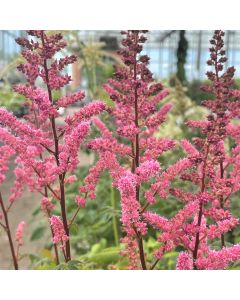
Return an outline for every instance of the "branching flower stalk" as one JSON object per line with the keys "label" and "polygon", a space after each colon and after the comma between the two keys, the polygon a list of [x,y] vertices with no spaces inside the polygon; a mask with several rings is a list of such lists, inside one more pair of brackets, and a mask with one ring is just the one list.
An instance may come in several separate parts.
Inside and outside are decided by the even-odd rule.
{"label": "branching flower stalk", "polygon": [[[218,146],[223,143],[227,135],[226,128],[234,116],[230,113],[233,109],[233,92],[230,90],[233,83],[233,77],[235,69],[232,67],[227,69],[227,71],[221,75],[224,65],[227,60],[225,53],[223,40],[224,32],[220,31],[216,31],[211,42],[212,47],[210,49],[210,59],[207,61],[208,65],[213,66],[214,70],[213,72],[207,72],[208,80],[212,81],[212,86],[207,86],[203,87],[203,90],[210,92],[216,97],[213,101],[209,100],[204,102],[206,107],[211,111],[210,115],[208,117],[208,122],[207,135],[204,143],[205,153],[205,157],[203,163],[203,167],[201,187],[201,192],[205,192],[205,177],[209,175],[206,171],[208,156],[211,150],[215,145],[214,153],[210,153],[214,161],[218,162],[219,166],[219,180],[223,182],[224,180],[224,164],[226,157],[225,151]],[[197,269],[195,262],[198,256],[198,251],[200,240],[200,232],[197,232],[193,255],[194,269]],[[224,193],[220,192],[218,196],[220,209],[224,210],[225,206]],[[201,222],[203,214],[203,204],[201,201],[200,204],[198,218],[198,225],[201,229]],[[225,247],[225,243],[224,232],[222,232],[220,237],[221,241],[221,248]],[[232,104],[228,105],[231,100]]]}
{"label": "branching flower stalk", "polygon": [[7,235],[11,252],[12,258],[12,259],[14,266],[15,270],[18,270],[18,261],[14,246],[13,241],[12,235],[11,232],[8,218],[8,214],[3,201],[1,191],[0,194],[0,204],[4,220],[5,224],[4,224],[1,222],[0,224],[1,226],[5,231]]}
{"label": "branching flower stalk", "polygon": [[113,118],[117,127],[115,132],[110,132],[108,129],[99,119],[95,118],[93,120],[101,133],[101,137],[97,138],[89,143],[89,148],[97,151],[99,155],[99,160],[95,166],[91,169],[89,175],[85,180],[86,186],[81,189],[83,193],[88,191],[90,183],[96,184],[101,173],[105,169],[109,170],[112,178],[112,183],[120,192],[122,213],[121,220],[126,236],[120,240],[126,245],[125,251],[121,254],[128,256],[129,264],[129,269],[148,269],[147,258],[144,249],[143,237],[147,234],[147,227],[143,215],[145,209],[155,203],[154,197],[146,191],[146,184],[157,179],[160,173],[160,166],[158,160],[159,156],[165,151],[169,150],[174,147],[175,143],[169,139],[159,139],[154,135],[158,130],[160,125],[165,121],[167,113],[171,108],[171,104],[167,103],[161,106],[159,103],[168,95],[168,91],[164,89],[161,83],[154,83],[152,75],[147,66],[149,62],[149,56],[141,54],[146,38],[147,31],[130,30],[122,33],[124,37],[122,41],[123,48],[118,51],[125,66],[117,68],[114,75],[114,79],[110,79],[104,87],[114,103],[114,107],[110,110],[110,114]]}
{"label": "branching flower stalk", "polygon": [[[68,74],[64,74],[65,67],[75,62],[78,58],[73,55],[57,58],[57,53],[66,46],[61,34],[48,35],[44,30],[29,30],[27,38],[20,38],[15,41],[22,46],[22,55],[26,61],[17,67],[26,77],[28,83],[15,86],[14,90],[25,97],[29,112],[25,117],[26,121],[20,121],[4,109],[0,109],[0,118],[2,130],[1,140],[13,149],[17,155],[15,172],[16,180],[10,200],[14,202],[16,198],[21,196],[24,186],[27,185],[31,191],[37,191],[42,195],[41,208],[49,220],[54,247],[56,264],[60,263],[60,259],[57,248],[61,247],[65,262],[71,261],[70,237],[69,230],[73,217],[67,216],[65,186],[77,180],[74,172],[79,164],[78,150],[90,131],[90,121],[91,117],[100,113],[106,109],[105,104],[99,101],[94,101],[77,111],[72,115],[66,116],[62,125],[58,120],[60,107],[65,108],[85,98],[84,92],[80,91],[54,99],[54,91],[61,91],[62,88],[70,83],[71,78]],[[84,203],[78,200],[80,196],[76,196],[76,214],[84,206],[87,199],[93,196],[91,192],[84,195]],[[52,214],[55,204],[60,206],[61,217]],[[42,87],[38,86],[42,80]]]}
{"label": "branching flower stalk", "polygon": [[[49,220],[50,220],[51,214],[51,202],[49,202],[49,205],[43,205],[46,204],[46,199],[48,202],[48,187],[44,187],[43,196],[44,196],[42,200],[41,206],[43,213],[44,211],[46,215]],[[31,109],[33,113],[34,119],[33,117],[34,122],[33,122],[38,130],[40,127],[39,120],[39,112],[34,105],[33,101],[31,104]],[[55,261],[58,266],[59,262],[59,258],[58,249],[56,244],[54,244],[53,247],[54,247],[55,257]],[[50,228],[52,239],[54,238],[54,235],[52,227],[50,225]],[[40,153],[39,156],[40,160],[43,160],[43,153]],[[50,208],[49,210],[49,206],[50,204]],[[50,152],[50,149],[49,150]]]}
{"label": "branching flower stalk", "polygon": [[[63,172],[57,177],[59,178],[60,194],[61,215],[62,215],[63,224],[66,235],[69,236],[69,231],[67,217],[66,213],[65,196],[65,192],[64,181],[66,173],[67,172]],[[56,129],[55,117],[51,115],[50,119],[54,141],[54,154],[56,161],[57,166],[59,166],[59,142]],[[47,88],[49,101],[53,106],[53,98],[50,83],[48,64],[48,58],[47,56],[43,56],[43,68],[45,75],[45,81]],[[66,242],[66,261],[72,260],[71,259],[70,243],[68,239]],[[47,43],[47,36],[45,35],[43,31],[41,31],[41,40],[43,49],[47,49],[45,43],[45,39]],[[71,60],[74,62],[75,58]],[[50,58],[52,58],[51,55]]]}
{"label": "branching flower stalk", "polygon": [[[224,235],[235,228],[240,223],[238,218],[234,217],[231,212],[231,196],[239,190],[239,145],[226,151],[225,146],[225,141],[229,136],[239,142],[239,137],[236,133],[239,126],[234,126],[232,120],[239,117],[239,96],[232,88],[233,82],[234,68],[230,67],[224,72],[224,64],[227,59],[225,55],[223,39],[224,33],[218,29],[211,40],[210,59],[207,64],[213,67],[213,71],[207,72],[208,79],[213,83],[203,87],[203,90],[214,95],[214,99],[204,101],[203,105],[209,110],[209,114],[205,120],[197,121],[188,121],[187,126],[200,129],[202,136],[193,139],[194,145],[186,140],[181,140],[181,146],[187,154],[185,162],[188,166],[180,176],[181,180],[191,182],[194,192],[190,192],[181,188],[171,188],[170,184],[166,185],[166,180],[170,172],[163,174],[158,184],[158,189],[166,189],[166,195],[169,193],[183,202],[183,207],[173,218],[168,219],[151,212],[146,212],[145,217],[148,223],[162,232],[159,239],[161,245],[156,255],[160,259],[164,253],[180,245],[186,250],[179,253],[177,264],[177,269],[224,269],[240,259],[240,245],[238,244],[226,247]],[[219,240],[219,249],[212,249],[213,240]],[[167,244],[171,245],[166,249]]]}

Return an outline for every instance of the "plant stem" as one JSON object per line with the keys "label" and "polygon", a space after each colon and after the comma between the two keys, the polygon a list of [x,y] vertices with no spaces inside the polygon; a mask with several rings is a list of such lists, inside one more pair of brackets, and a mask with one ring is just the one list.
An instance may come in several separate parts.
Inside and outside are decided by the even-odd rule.
{"label": "plant stem", "polygon": [[81,208],[80,206],[79,206],[71,219],[68,224],[69,229],[70,227],[73,223],[77,215]]}
{"label": "plant stem", "polygon": [[[55,259],[56,265],[59,265],[60,261],[59,262],[59,257],[57,245],[54,243],[53,243],[55,255]],[[52,227],[50,226],[52,238],[53,240],[54,234]],[[50,215],[49,216],[50,218]]]}
{"label": "plant stem", "polygon": [[[55,243],[53,244],[54,248],[55,256],[55,261],[58,266],[59,264],[59,258],[57,245]],[[32,105],[32,109],[34,113],[35,125],[36,123],[36,125],[39,130],[40,126],[38,120],[36,111],[34,107],[34,105]],[[48,198],[48,192],[47,187],[44,187],[44,196]],[[52,238],[53,240],[54,235],[53,230],[51,225],[50,224],[50,229]],[[43,161],[43,156],[41,152],[39,156],[42,161]],[[51,216],[50,212],[48,212],[48,218],[52,217]]]}
{"label": "plant stem", "polygon": [[[55,261],[58,266],[59,264],[59,258],[57,245],[54,243],[53,243],[55,255]],[[48,197],[48,194],[47,187],[44,187],[44,191],[45,197]],[[54,234],[51,224],[50,227],[52,239],[53,241]],[[52,217],[51,216],[51,213],[50,212],[46,213],[48,214],[48,218]]]}
{"label": "plant stem", "polygon": [[10,228],[8,219],[8,215],[6,211],[2,197],[1,191],[0,193],[0,203],[4,218],[5,224],[5,230],[7,234],[9,242],[11,253],[15,270],[18,270],[18,263],[14,247],[12,237]]}
{"label": "plant stem", "polygon": [[[224,176],[224,172],[223,163],[221,160],[220,165],[220,177],[222,180]],[[222,248],[225,247],[225,238],[224,234],[225,233],[221,234],[221,246]],[[223,210],[224,206],[224,202],[223,195],[221,195],[220,198],[220,206]]]}
{"label": "plant stem", "polygon": [[[133,147],[133,156],[134,158],[132,162],[133,163],[132,167],[132,171],[134,174],[136,169],[139,165],[139,158],[140,154],[139,147],[139,134],[137,133],[135,137],[135,147]],[[138,244],[140,260],[143,271],[147,269],[146,264],[142,237],[140,236],[138,240]],[[137,88],[135,85],[134,90],[134,102],[135,120],[135,124],[136,128],[139,128],[138,117],[138,101]],[[135,52],[135,57],[133,71],[133,77],[135,81],[137,78],[137,52]],[[138,185],[136,188],[136,197],[138,202],[140,202],[140,188]],[[135,36],[135,42],[137,46],[138,40],[138,33],[136,33]]]}
{"label": "plant stem", "polygon": [[[119,244],[119,239],[118,228],[117,219],[115,215],[115,213],[112,218],[112,222],[114,237],[115,243],[117,247]],[[116,195],[115,190],[112,186],[111,184],[111,205],[113,210],[116,210]]]}
{"label": "plant stem", "polygon": [[[217,82],[218,84],[219,80],[219,75],[218,64],[216,60],[215,62],[215,71]],[[221,160],[220,165],[220,178],[223,179],[224,175],[224,170],[223,163]],[[224,234],[221,234],[221,247],[224,247],[225,245],[225,239]],[[221,195],[220,198],[220,206],[223,210],[224,206],[224,202],[223,195]],[[220,96],[219,93],[219,91],[217,91],[218,96]],[[217,50],[216,55],[218,55],[218,51]]]}
{"label": "plant stem", "polygon": [[[69,229],[67,219],[66,209],[65,202],[65,195],[64,178],[65,174],[60,174],[59,176],[60,194],[60,198],[61,214],[63,222],[64,229],[67,236],[69,236]],[[50,118],[51,123],[54,141],[55,147],[55,157],[57,165],[59,166],[59,139],[58,141],[56,126],[54,117]],[[49,82],[49,77],[47,63],[47,59],[44,59],[43,67],[45,72],[45,80],[47,87],[49,99],[49,100],[53,105],[53,100],[52,93]],[[66,261],[72,260],[71,259],[70,240],[66,241]],[[44,34],[42,31],[41,37],[43,48],[44,48],[45,43],[44,38]]]}
{"label": "plant stem", "polygon": [[[197,267],[195,263],[197,258],[200,241],[200,231],[201,223],[203,212],[203,205],[202,200],[199,204],[198,222],[197,223],[198,227],[198,231],[196,235],[195,245],[193,253],[193,266],[194,270],[197,270]],[[209,144],[207,144],[206,154],[204,159],[203,166],[202,174],[201,187],[201,192],[204,192],[205,188],[205,183],[206,169],[207,161],[209,150]]]}
{"label": "plant stem", "polygon": [[150,268],[150,270],[154,270],[154,269],[159,261],[159,260],[158,258]]}
{"label": "plant stem", "polygon": [[[62,215],[64,229],[66,233],[67,236],[69,236],[69,230],[67,218],[65,202],[65,194],[64,179],[64,175],[60,175],[59,177],[60,181],[60,185],[61,199],[60,203],[61,207],[61,211]],[[70,261],[71,259],[71,254],[70,243],[68,239],[65,243],[66,243],[66,261]]]}
{"label": "plant stem", "polygon": [[1,222],[0,221],[0,226],[5,230],[6,230],[6,226]]}

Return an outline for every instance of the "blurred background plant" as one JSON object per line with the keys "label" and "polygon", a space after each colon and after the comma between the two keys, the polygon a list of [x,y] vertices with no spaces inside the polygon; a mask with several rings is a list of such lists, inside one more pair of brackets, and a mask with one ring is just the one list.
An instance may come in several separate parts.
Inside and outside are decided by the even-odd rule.
{"label": "blurred background plant", "polygon": [[16,68],[22,61],[21,57],[17,55],[15,55],[11,60],[0,72],[0,106],[6,107],[9,110],[13,111],[13,112],[16,116],[20,117],[24,114],[26,110],[24,106],[23,107],[24,99],[24,98],[16,93],[12,90],[12,84],[15,84],[21,82],[21,75],[20,77],[17,71],[16,73]]}
{"label": "blurred background plant", "polygon": [[83,41],[80,36],[78,31],[65,31],[64,33],[65,39],[68,44],[67,50],[71,53],[75,54],[79,58],[77,63],[75,63],[73,72],[75,72],[78,82],[75,82],[73,85],[77,86],[82,79],[82,84],[86,89],[89,99],[95,99],[101,97],[104,93],[102,88],[102,84],[109,78],[112,76],[114,70],[113,65],[122,63],[115,51],[118,45],[115,45],[109,49],[104,41],[95,41],[90,37],[86,40]]}

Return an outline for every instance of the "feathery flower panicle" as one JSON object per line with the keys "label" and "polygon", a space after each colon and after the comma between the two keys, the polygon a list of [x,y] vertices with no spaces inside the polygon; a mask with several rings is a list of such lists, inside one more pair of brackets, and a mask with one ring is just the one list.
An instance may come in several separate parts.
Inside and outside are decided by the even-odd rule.
{"label": "feathery flower panicle", "polygon": [[75,170],[77,166],[78,162],[78,151],[81,144],[86,136],[89,132],[90,131],[90,127],[88,122],[81,122],[67,134],[65,134],[64,139],[64,145],[63,145],[59,154],[59,166],[62,171],[63,169],[63,172]]}
{"label": "feathery flower panicle", "polygon": [[136,168],[136,173],[138,176],[137,180],[139,184],[143,182],[147,182],[149,181],[151,177],[153,177],[159,173],[160,169],[160,165],[158,161],[152,160],[148,160],[150,161],[146,161],[140,164],[140,166]]}
{"label": "feathery flower panicle", "polygon": [[45,214],[46,212],[47,216],[54,208],[55,207],[53,203],[51,202],[49,198],[45,197],[44,196],[41,200],[41,208]]}
{"label": "feathery flower panicle", "polygon": [[166,120],[166,116],[169,111],[171,110],[172,106],[172,104],[171,103],[167,103],[156,113],[150,117],[146,120],[146,126],[149,128],[154,128],[159,126]]}
{"label": "feathery flower panicle", "polygon": [[22,246],[23,244],[23,232],[26,225],[27,224],[23,221],[21,222],[20,222],[16,230],[15,239],[18,245],[18,246]]}
{"label": "feathery flower panicle", "polygon": [[168,219],[161,216],[155,213],[147,212],[143,214],[144,218],[145,219],[147,223],[151,224],[151,226],[152,226],[160,230],[161,230],[165,231],[169,229],[169,224]]}
{"label": "feathery flower panicle", "polygon": [[180,252],[179,256],[178,256],[176,268],[178,270],[192,270],[193,268],[193,264],[192,259],[187,252]]}
{"label": "feathery flower panicle", "polygon": [[4,145],[0,147],[0,186],[5,180],[5,174],[8,170],[9,162],[10,158],[14,155],[15,151],[10,147],[8,145]]}
{"label": "feathery flower panicle", "polygon": [[83,207],[85,207],[86,203],[86,199],[78,195],[78,197],[77,195],[75,200],[78,206]]}
{"label": "feathery flower panicle", "polygon": [[14,86],[14,91],[21,95],[22,95],[27,99],[31,100],[32,102],[39,110],[40,117],[46,120],[49,116],[56,117],[59,115],[56,107],[51,104],[49,97],[46,91],[45,90],[38,87],[25,85],[21,84],[17,84],[19,85]]}
{"label": "feathery flower panicle", "polygon": [[64,184],[69,184],[73,183],[77,181],[77,179],[76,175],[72,175],[68,177],[67,177],[64,182],[66,183]]}
{"label": "feathery flower panicle", "polygon": [[149,203],[153,203],[155,202],[154,198],[158,195],[162,198],[166,198],[168,194],[170,186],[171,186],[171,182],[184,171],[190,167],[191,167],[192,163],[191,162],[188,158],[185,158],[180,160],[168,168],[162,173],[157,177],[157,182],[152,184],[151,184],[150,188],[146,193],[145,191],[145,196]]}
{"label": "feathery flower panicle", "polygon": [[53,242],[54,244],[63,243],[67,242],[69,239],[69,235],[68,237],[64,229],[63,223],[60,217],[58,216],[53,215],[49,220],[50,220],[50,224],[51,224],[54,236],[53,237]]}
{"label": "feathery flower panicle", "polygon": [[68,116],[65,118],[65,122],[71,126],[73,126],[83,121],[89,120],[90,118],[95,116],[106,110],[106,106],[103,102],[99,101],[93,101],[84,107],[79,109],[73,116]]}
{"label": "feathery flower panicle", "polygon": [[106,91],[114,104],[108,111],[114,121],[115,128],[111,132],[99,119],[94,119],[94,123],[99,130],[101,135],[88,144],[89,148],[95,150],[99,155],[99,160],[95,167],[90,170],[90,176],[85,179],[86,186],[81,188],[80,192],[87,193],[91,190],[91,182],[95,185],[102,171],[107,169],[112,177],[112,185],[120,191],[121,199],[121,221],[126,235],[122,241],[126,244],[126,250],[124,253],[128,256],[129,262],[129,268],[138,268],[147,269],[142,239],[147,233],[147,226],[142,214],[149,205],[154,204],[156,200],[152,194],[147,197],[148,205],[145,199],[140,199],[140,189],[141,185],[151,182],[155,182],[160,176],[160,166],[158,160],[162,153],[171,149],[175,146],[175,142],[169,139],[161,139],[154,136],[160,125],[166,120],[167,114],[173,105],[169,103],[161,105],[161,101],[168,95],[168,92],[161,83],[155,83],[148,67],[149,61],[149,56],[142,54],[143,45],[147,40],[146,35],[147,31],[141,30],[129,30],[123,33],[122,47],[118,52],[125,66],[117,67],[113,79],[108,80],[108,83],[104,85]]}
{"label": "feathery flower panicle", "polygon": [[78,101],[80,101],[84,99],[85,97],[85,93],[82,91],[78,91],[80,92],[76,92],[72,94],[63,96],[59,99],[57,103],[58,107],[67,107],[77,102]]}
{"label": "feathery flower panicle", "polygon": [[187,140],[185,139],[181,141],[181,145],[183,149],[184,149],[187,154],[189,159],[191,160],[195,160],[197,159],[201,161],[201,157],[199,151]]}
{"label": "feathery flower panicle", "polygon": [[198,268],[198,269],[211,270],[219,270],[226,269],[230,264],[240,260],[240,245],[239,244],[229,247],[224,247],[220,250],[219,251],[213,250],[208,250],[205,257],[201,257],[197,259],[196,264]]}
{"label": "feathery flower panicle", "polygon": [[117,183],[117,187],[119,190],[121,195],[121,199],[122,215],[121,220],[128,236],[134,236],[136,233],[136,231],[142,235],[146,234],[146,225],[144,222],[140,221],[140,205],[136,198],[136,179],[133,173],[126,173],[126,175],[121,177],[118,181]]}
{"label": "feathery flower panicle", "polygon": [[163,152],[171,150],[175,145],[176,143],[172,140],[166,138],[158,139],[152,136],[148,137],[140,138],[139,143],[140,148],[144,150],[144,154],[143,155],[140,159],[142,161],[154,159],[157,159]]}

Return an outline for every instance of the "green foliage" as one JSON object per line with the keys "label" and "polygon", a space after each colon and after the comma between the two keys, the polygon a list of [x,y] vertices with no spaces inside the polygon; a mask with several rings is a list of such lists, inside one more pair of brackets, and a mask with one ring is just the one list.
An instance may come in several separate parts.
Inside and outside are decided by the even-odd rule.
{"label": "green foliage", "polygon": [[164,270],[175,270],[176,268],[176,263],[177,257],[179,253],[175,251],[173,251],[165,254],[160,262],[158,263],[157,268],[157,269]]}
{"label": "green foliage", "polygon": [[120,253],[121,248],[119,247],[107,247],[107,240],[105,239],[101,239],[99,243],[95,244],[92,246],[90,251],[85,255],[80,257],[80,260],[84,259],[90,262],[95,265],[95,268],[100,269],[106,269],[110,267],[108,266],[114,265],[118,268],[125,266],[126,268],[127,263],[125,258],[121,257],[119,253]]}
{"label": "green foliage", "polygon": [[45,226],[42,226],[38,227],[34,230],[33,231],[31,236],[30,241],[34,241],[39,240],[43,236],[46,229],[46,227]]}
{"label": "green foliage", "polygon": [[1,89],[0,90],[0,106],[6,107],[7,109],[12,111],[16,113],[22,111],[23,114],[25,110],[23,106],[24,101],[25,101],[23,97],[19,95],[12,91],[11,86],[5,83]]}
{"label": "green foliage", "polygon": [[[84,255],[90,251],[91,251],[92,245],[97,244],[102,239],[108,240],[108,245],[115,246],[116,244],[116,234],[119,240],[119,226],[118,222],[120,215],[119,196],[117,192],[114,193],[114,207],[113,204],[113,198],[110,178],[108,173],[106,171],[100,179],[100,183],[97,188],[97,198],[93,201],[88,201],[85,208],[81,208],[74,222],[70,227],[71,237],[71,241],[73,248],[77,255]],[[67,211],[70,218],[76,212],[77,206],[75,202],[75,197],[78,193],[78,189],[88,172],[88,167],[81,167],[76,174],[78,178],[78,181],[68,186],[66,190]],[[56,209],[53,214],[60,215],[60,210]]]}
{"label": "green foliage", "polygon": [[9,64],[8,64],[1,70],[0,75],[1,84],[0,91],[0,106],[6,107],[8,110],[12,111],[15,115],[20,116],[26,113],[26,109],[23,104],[24,104],[25,100],[23,96],[19,95],[13,91],[12,86],[13,85],[10,84],[19,82],[20,80],[19,74],[16,71],[16,66],[22,62],[22,58],[20,56],[14,57],[13,57]]}
{"label": "green foliage", "polygon": [[40,253],[39,255],[35,254],[30,254],[29,257],[31,265],[30,265],[32,269],[41,270],[52,270],[56,268],[56,264],[50,250],[46,249],[43,249]]}

